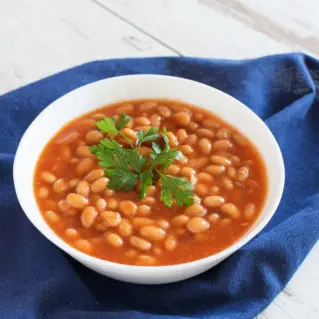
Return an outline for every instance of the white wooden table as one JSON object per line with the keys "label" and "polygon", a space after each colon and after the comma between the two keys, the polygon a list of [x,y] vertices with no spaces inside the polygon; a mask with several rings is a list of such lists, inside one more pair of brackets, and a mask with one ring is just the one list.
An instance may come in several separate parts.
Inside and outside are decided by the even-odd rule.
{"label": "white wooden table", "polygon": [[[4,93],[33,81],[75,65],[94,60],[121,57],[184,55],[237,59],[290,51],[300,51],[319,56],[319,0],[313,0],[85,0],[0,0],[0,94]],[[293,319],[319,318],[318,298],[319,294],[319,245],[317,244],[285,289],[257,319]]]}

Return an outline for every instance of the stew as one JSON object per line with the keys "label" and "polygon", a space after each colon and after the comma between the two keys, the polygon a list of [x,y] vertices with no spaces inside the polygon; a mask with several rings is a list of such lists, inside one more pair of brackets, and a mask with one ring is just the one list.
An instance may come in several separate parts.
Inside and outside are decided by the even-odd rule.
{"label": "stew", "polygon": [[[100,108],[73,120],[62,128],[47,144],[39,157],[34,178],[34,190],[38,206],[45,220],[56,234],[70,245],[83,252],[102,259],[125,264],[138,265],[169,265],[183,263],[199,259],[217,253],[230,246],[247,232],[257,219],[263,207],[267,192],[267,176],[263,160],[256,147],[242,134],[209,111],[179,101],[169,100],[136,100],[121,102]],[[137,143],[139,132],[148,133],[151,128],[158,132],[167,132],[158,137],[158,145],[150,140],[139,146],[138,151],[147,160],[143,162],[146,166],[156,155],[154,148],[164,148],[164,134],[168,141],[167,150],[176,154],[182,153],[184,157],[177,155],[168,166],[163,165],[155,166],[151,180],[146,189],[147,194],[142,197],[138,190],[141,180],[133,180],[130,190],[118,187],[120,182],[130,183],[127,175],[111,177],[111,170],[106,169],[92,146],[104,140],[115,141],[124,150]],[[180,177],[192,187],[192,201],[179,202],[174,189],[164,199],[161,195],[164,185],[155,172],[162,166],[162,174],[168,177]],[[106,133],[97,127],[97,123],[107,118],[110,123],[118,123],[120,115],[127,119],[122,130],[123,136],[116,137],[114,133]]]}

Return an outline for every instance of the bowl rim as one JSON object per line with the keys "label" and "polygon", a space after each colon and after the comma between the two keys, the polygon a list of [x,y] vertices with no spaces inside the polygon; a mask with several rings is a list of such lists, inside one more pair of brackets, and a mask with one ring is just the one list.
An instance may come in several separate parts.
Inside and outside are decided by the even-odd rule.
{"label": "bowl rim", "polygon": [[[268,223],[275,213],[280,202],[283,193],[285,180],[285,168],[282,154],[278,144],[274,136],[266,124],[246,105],[232,96],[212,86],[190,79],[175,76],[156,74],[133,74],[131,75],[123,75],[103,79],[86,84],[70,91],[56,99],[48,105],[35,117],[26,130],[21,138],[17,149],[15,155],[13,166],[13,178],[16,194],[21,207],[24,213],[34,227],[45,237],[56,246],[69,255],[77,260],[77,255],[91,264],[98,264],[103,267],[115,267],[119,270],[123,271],[127,270],[132,271],[143,271],[146,275],[155,271],[160,271],[181,270],[197,266],[218,260],[223,260],[241,248],[257,235]],[[268,135],[267,137],[273,148],[279,167],[278,185],[277,192],[264,218],[259,224],[254,227],[253,226],[237,240],[231,245],[219,252],[193,261],[170,265],[148,266],[139,266],[119,263],[94,257],[74,248],[53,232],[53,237],[51,238],[37,225],[33,221],[31,217],[32,213],[27,213],[28,209],[24,209],[24,205],[20,199],[22,197],[17,186],[20,182],[17,175],[17,167],[22,161],[21,152],[22,146],[27,140],[31,128],[46,112],[50,112],[61,100],[85,88],[96,85],[97,83],[120,80],[123,78],[143,78],[160,78],[177,81],[185,81],[202,88],[218,91],[219,94],[223,95],[233,104],[239,105],[247,111],[259,124],[263,126]],[[36,213],[43,217],[38,208]],[[267,193],[265,203],[267,202]],[[186,104],[188,99],[185,99]]]}

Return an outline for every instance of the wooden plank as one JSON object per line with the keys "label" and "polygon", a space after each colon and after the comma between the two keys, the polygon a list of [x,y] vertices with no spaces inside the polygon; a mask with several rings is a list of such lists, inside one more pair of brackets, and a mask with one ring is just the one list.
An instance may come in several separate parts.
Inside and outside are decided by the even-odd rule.
{"label": "wooden plank", "polygon": [[0,21],[0,36],[1,40],[0,61],[0,94],[30,82],[72,66],[98,59],[133,56],[175,55],[175,53],[158,42],[107,11],[102,9],[96,4],[88,0],[60,0],[50,1],[32,0],[28,1],[10,0],[1,0]]}
{"label": "wooden plank", "polygon": [[97,0],[110,12],[112,12],[131,22],[140,28],[146,31],[151,35],[169,46],[184,55],[189,55],[222,58],[244,58],[273,53],[279,53],[291,50],[290,46],[282,43],[257,30],[255,30],[241,22],[201,2],[194,0],[159,0],[155,1],[141,0]]}
{"label": "wooden plank", "polygon": [[241,22],[255,30],[264,34],[275,40],[288,46],[293,50],[298,51],[304,51],[319,56],[319,40],[317,36],[319,29],[319,19],[317,19],[317,9],[319,9],[319,3],[315,0],[283,0],[279,1],[275,0],[262,1],[250,0],[240,1],[242,0],[198,0],[212,9],[222,13],[226,16],[231,17]]}

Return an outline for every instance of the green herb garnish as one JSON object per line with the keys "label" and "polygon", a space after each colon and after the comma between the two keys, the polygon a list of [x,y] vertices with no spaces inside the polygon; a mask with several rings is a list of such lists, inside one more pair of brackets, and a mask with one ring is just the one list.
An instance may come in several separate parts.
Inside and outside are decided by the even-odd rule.
{"label": "green herb garnish", "polygon": [[[174,197],[178,206],[193,204],[193,186],[186,178],[176,177],[165,175],[163,170],[174,162],[174,160],[184,158],[183,154],[179,151],[170,147],[166,129],[164,127],[161,133],[156,127],[152,127],[146,132],[140,130],[137,134],[137,140],[135,144],[127,137],[123,133],[123,129],[127,123],[132,119],[122,112],[116,121],[114,117],[109,118],[105,118],[96,122],[97,128],[102,132],[110,135],[97,144],[90,147],[90,151],[98,157],[99,161],[99,165],[104,168],[106,176],[110,179],[108,187],[115,190],[120,190],[129,191],[138,185],[138,194],[140,199],[146,196],[147,187],[152,185],[157,178],[161,183],[161,192],[160,199],[167,206],[171,208]],[[152,152],[150,152],[149,157],[144,156],[139,153],[140,146],[145,142],[152,143]],[[130,148],[125,148],[115,140],[119,136],[123,138],[130,144]]]}

